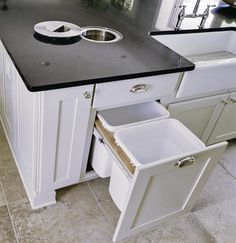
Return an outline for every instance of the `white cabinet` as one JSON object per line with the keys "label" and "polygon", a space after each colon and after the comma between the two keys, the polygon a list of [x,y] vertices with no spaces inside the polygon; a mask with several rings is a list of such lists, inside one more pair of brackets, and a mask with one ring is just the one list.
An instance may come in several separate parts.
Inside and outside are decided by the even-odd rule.
{"label": "white cabinet", "polygon": [[32,208],[36,208],[55,203],[55,190],[70,185],[80,182],[85,173],[84,165],[88,155],[89,133],[91,102],[92,98],[85,98],[84,93],[88,92],[92,94],[93,90],[93,85],[32,93],[28,91],[19,76],[17,99],[17,141],[15,147],[15,155],[22,177],[25,182]]}
{"label": "white cabinet", "polygon": [[[28,92],[21,78],[7,53],[3,48],[3,62],[4,78],[0,84],[2,92],[2,107],[1,118],[32,207],[37,208],[51,204],[55,202],[56,189],[80,182],[85,179],[85,171],[95,118],[96,109],[100,110],[130,104],[144,102],[174,95],[179,81],[179,74],[172,74],[127,80],[106,84],[98,84],[95,91],[93,85],[89,85],[37,92]],[[154,109],[141,105],[140,114],[135,117],[138,121],[131,127],[132,119],[127,118],[127,127],[107,136],[116,148],[109,143],[104,146],[105,150],[112,159],[112,163],[110,172],[111,176],[110,192],[121,212],[113,240],[119,240],[154,226],[173,217],[189,212],[196,198],[228,143],[225,142],[207,147],[179,121],[172,119],[160,119],[146,114]],[[225,105],[218,100],[229,100],[229,96],[225,95],[198,102],[190,107],[195,108],[197,116],[204,115],[201,126],[196,129],[195,133],[203,135],[202,130],[206,129],[210,120],[215,123]],[[117,108],[113,108],[117,118],[123,119],[124,115],[117,112]],[[159,115],[166,118],[165,114],[159,106],[157,110]],[[123,131],[131,144],[123,140]],[[185,114],[186,107],[179,112]],[[129,115],[137,115],[131,112],[126,110]],[[143,114],[145,119],[139,118]],[[103,140],[107,141],[105,135]],[[232,104],[235,99],[231,99]]]}
{"label": "white cabinet", "polygon": [[[94,86],[92,85],[61,89],[38,92],[29,92],[5,49],[2,45],[0,47],[3,52],[3,60],[0,54],[0,99],[3,105],[0,108],[1,119],[17,165],[28,195],[32,207],[36,208],[55,203],[55,190],[62,187],[80,182],[85,176],[86,164],[92,132],[93,121],[94,116],[91,107],[93,90]],[[3,69],[1,69],[1,61],[3,61]]]}
{"label": "white cabinet", "polygon": [[224,101],[226,101],[224,107],[224,108],[214,128],[207,143],[210,144],[216,143],[220,141],[223,141],[231,139],[236,137],[236,92],[232,93],[229,98]]}
{"label": "white cabinet", "polygon": [[231,139],[236,138],[236,92],[232,93],[228,93],[220,95],[197,99],[185,101],[169,104],[168,109],[170,113],[171,117],[178,119],[205,143],[207,144],[211,144]]}
{"label": "white cabinet", "polygon": [[170,113],[170,116],[179,120],[204,142],[206,143],[224,107],[224,101],[229,98],[229,94],[222,94],[224,95],[213,96],[197,99],[185,101],[169,104],[168,109]]}

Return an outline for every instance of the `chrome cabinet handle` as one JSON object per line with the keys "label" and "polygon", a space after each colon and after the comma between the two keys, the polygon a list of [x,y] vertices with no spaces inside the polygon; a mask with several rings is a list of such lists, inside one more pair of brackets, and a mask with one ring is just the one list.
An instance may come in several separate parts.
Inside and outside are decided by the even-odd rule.
{"label": "chrome cabinet handle", "polygon": [[134,86],[133,86],[130,91],[130,92],[135,94],[138,93],[142,93],[146,92],[149,88],[150,87],[146,84],[138,84]]}
{"label": "chrome cabinet handle", "polygon": [[86,99],[90,99],[92,97],[91,92],[87,91],[85,91],[84,94],[83,94]]}
{"label": "chrome cabinet handle", "polygon": [[174,165],[178,168],[180,168],[193,164],[195,161],[195,157],[191,156],[190,156],[188,157],[187,157],[177,161],[178,162]]}

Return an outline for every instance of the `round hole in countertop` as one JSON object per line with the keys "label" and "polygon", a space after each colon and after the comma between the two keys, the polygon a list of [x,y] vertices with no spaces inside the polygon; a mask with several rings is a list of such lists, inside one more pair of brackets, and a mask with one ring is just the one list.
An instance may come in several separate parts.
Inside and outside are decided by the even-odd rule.
{"label": "round hole in countertop", "polygon": [[116,42],[122,39],[123,37],[121,33],[115,30],[104,27],[84,27],[81,33],[81,37],[86,40],[93,42],[102,43],[107,43]]}

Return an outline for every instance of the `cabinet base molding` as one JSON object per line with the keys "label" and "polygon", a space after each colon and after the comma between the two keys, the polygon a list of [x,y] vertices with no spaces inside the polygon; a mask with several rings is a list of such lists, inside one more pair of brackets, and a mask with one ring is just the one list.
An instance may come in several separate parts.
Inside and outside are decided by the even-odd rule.
{"label": "cabinet base molding", "polygon": [[30,202],[32,209],[36,209],[51,205],[56,203],[56,198],[55,200],[56,194],[56,192],[55,191],[51,191],[51,192],[35,194],[28,195],[29,197]]}
{"label": "cabinet base molding", "polygon": [[79,183],[89,181],[97,178],[101,178],[96,174],[96,172],[92,170],[93,171],[86,172],[86,173],[81,179]]}
{"label": "cabinet base molding", "polygon": [[33,191],[32,190],[29,186],[30,184],[27,179],[28,177],[27,173],[20,158],[19,153],[14,147],[7,133],[5,125],[1,116],[0,117],[0,121],[1,123],[10,148],[12,154],[19,173],[22,181],[29,200],[31,205],[32,209],[36,209],[44,207],[56,203],[56,193],[55,191],[51,191],[42,193],[37,193]]}

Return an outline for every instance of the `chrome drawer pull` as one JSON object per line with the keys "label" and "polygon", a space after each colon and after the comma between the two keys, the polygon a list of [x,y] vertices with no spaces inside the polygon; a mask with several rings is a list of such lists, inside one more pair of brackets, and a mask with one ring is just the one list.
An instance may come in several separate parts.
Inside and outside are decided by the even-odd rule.
{"label": "chrome drawer pull", "polygon": [[192,156],[188,156],[190,157],[187,157],[177,161],[178,162],[174,165],[179,168],[180,168],[193,164],[195,162],[195,158]]}
{"label": "chrome drawer pull", "polygon": [[90,99],[92,96],[90,92],[89,91],[85,91],[84,93],[84,97],[87,99]]}
{"label": "chrome drawer pull", "polygon": [[133,86],[131,90],[129,91],[132,93],[136,93],[134,94],[138,93],[142,93],[146,92],[149,88],[147,84],[138,84],[134,86]]}

